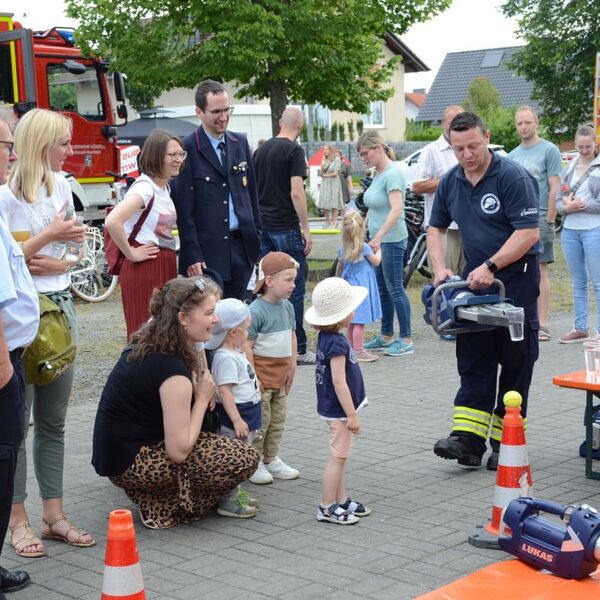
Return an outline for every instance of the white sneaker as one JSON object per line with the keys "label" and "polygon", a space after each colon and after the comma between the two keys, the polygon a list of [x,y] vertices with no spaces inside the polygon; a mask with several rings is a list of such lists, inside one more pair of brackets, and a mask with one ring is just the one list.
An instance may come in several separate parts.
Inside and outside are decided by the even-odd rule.
{"label": "white sneaker", "polygon": [[315,353],[309,350],[307,350],[302,354],[298,354],[297,357],[297,364],[315,364],[316,358],[316,357]]}
{"label": "white sneaker", "polygon": [[282,461],[279,457],[275,457],[270,463],[264,464],[264,466],[268,472],[273,478],[285,480],[291,480],[299,477],[299,471],[296,469],[289,466]]}
{"label": "white sneaker", "polygon": [[250,482],[257,485],[261,485],[268,484],[273,482],[273,477],[266,467],[266,466],[261,459],[258,466],[254,473],[249,479]]}

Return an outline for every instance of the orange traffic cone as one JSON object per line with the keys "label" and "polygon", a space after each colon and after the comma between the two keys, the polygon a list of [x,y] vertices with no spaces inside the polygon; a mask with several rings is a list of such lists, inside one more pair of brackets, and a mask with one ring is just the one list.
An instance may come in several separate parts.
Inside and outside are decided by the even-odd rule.
{"label": "orange traffic cone", "polygon": [[503,512],[511,500],[524,496],[532,496],[533,492],[531,472],[527,452],[527,448],[522,418],[520,412],[522,401],[521,395],[515,391],[510,391],[505,394],[503,399],[506,411],[503,421],[502,439],[500,449],[491,520],[487,525],[478,527],[477,532],[468,538],[469,543],[477,547],[501,549],[498,542],[499,535],[508,529],[502,525]]}
{"label": "orange traffic cone", "polygon": [[139,560],[132,515],[129,510],[113,510],[109,517],[102,595],[101,600],[146,600],[141,567]]}

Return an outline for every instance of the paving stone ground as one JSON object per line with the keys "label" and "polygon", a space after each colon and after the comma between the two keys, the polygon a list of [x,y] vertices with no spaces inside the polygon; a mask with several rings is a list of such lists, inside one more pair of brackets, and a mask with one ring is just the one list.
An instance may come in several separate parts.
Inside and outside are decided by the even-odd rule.
{"label": "paving stone ground", "polygon": [[[476,549],[467,543],[467,537],[490,517],[496,475],[483,469],[465,469],[435,456],[431,449],[436,440],[447,435],[451,424],[452,400],[458,384],[453,344],[441,341],[421,323],[421,307],[414,307],[415,354],[407,357],[383,357],[377,362],[363,366],[370,406],[360,415],[364,431],[357,437],[348,468],[347,487],[351,495],[372,507],[373,514],[350,528],[316,521],[315,512],[320,496],[320,477],[327,454],[327,435],[324,423],[316,416],[312,367],[299,367],[289,404],[289,417],[281,457],[300,470],[301,477],[294,481],[276,481],[270,486],[247,486],[262,504],[257,518],[243,521],[211,515],[193,524],[162,531],[145,530],[135,514],[136,532],[147,598],[155,600],[195,599],[378,600],[413,598],[507,556],[500,551]],[[126,496],[106,479],[97,477],[90,464],[92,428],[101,386],[87,379],[78,385],[68,417],[65,485],[66,513],[92,533],[98,541],[97,547],[81,549],[50,540],[46,544],[49,556],[41,559],[19,559],[6,544],[1,564],[8,568],[27,568],[35,583],[10,597],[18,600],[98,599],[101,591],[108,513],[115,508],[132,508]],[[531,390],[527,437],[535,491],[539,497],[566,503],[586,502],[600,508],[600,483],[584,478],[584,460],[578,456],[578,447],[584,436],[583,419],[584,393],[553,387],[551,376],[583,368],[583,347],[559,345],[555,340],[542,344]],[[82,355],[96,357],[98,370],[104,374],[112,365],[94,338],[98,328],[91,327],[86,334]],[[31,468],[28,505],[33,526],[39,531],[40,505]],[[103,310],[112,310],[113,335],[124,335],[119,302],[112,298]],[[570,319],[562,315],[550,323],[555,335],[569,329]],[[81,319],[93,319],[94,309],[88,305],[77,305]]]}

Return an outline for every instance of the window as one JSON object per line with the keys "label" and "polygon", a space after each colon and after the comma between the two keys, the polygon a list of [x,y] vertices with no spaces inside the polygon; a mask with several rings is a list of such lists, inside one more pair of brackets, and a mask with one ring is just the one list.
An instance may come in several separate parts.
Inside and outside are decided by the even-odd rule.
{"label": "window", "polygon": [[59,111],[67,111],[76,112],[88,120],[104,120],[104,108],[96,69],[92,66],[86,66],[85,72],[81,74],[74,74],[68,71],[63,65],[55,64],[47,66],[49,104],[51,109]]}
{"label": "window", "polygon": [[319,104],[311,105],[306,107],[307,111],[307,121],[311,128],[314,124],[319,127],[325,127],[326,131],[330,129],[331,119],[331,113],[329,109]]}
{"label": "window", "polygon": [[487,51],[484,56],[481,64],[481,68],[485,68],[498,67],[501,63],[504,51],[500,50],[496,50],[492,51]]}
{"label": "window", "polygon": [[384,102],[380,100],[370,103],[369,115],[363,115],[360,117],[364,124],[365,128],[382,128],[385,126],[384,119]]}

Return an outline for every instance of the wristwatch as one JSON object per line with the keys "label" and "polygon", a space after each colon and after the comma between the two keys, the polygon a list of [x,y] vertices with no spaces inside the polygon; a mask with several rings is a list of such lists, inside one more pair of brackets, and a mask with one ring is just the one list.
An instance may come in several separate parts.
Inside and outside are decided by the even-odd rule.
{"label": "wristwatch", "polygon": [[491,273],[495,273],[498,269],[497,265],[490,259],[488,259],[484,261],[485,265]]}

